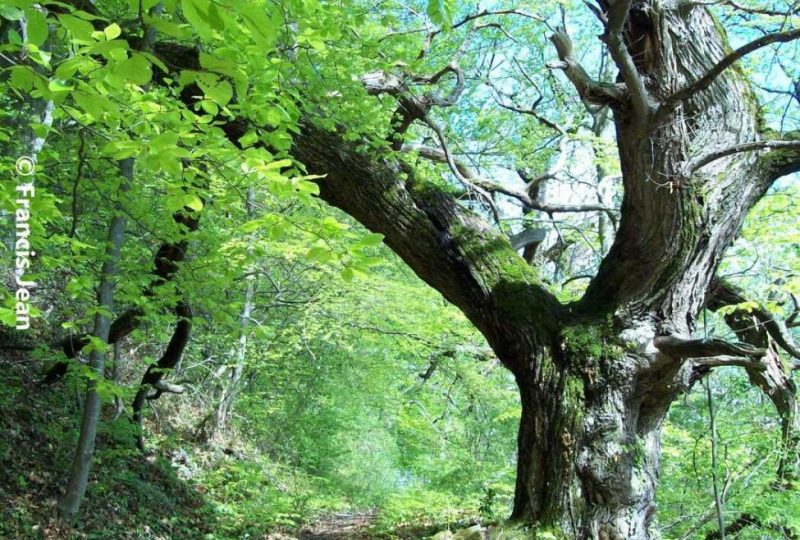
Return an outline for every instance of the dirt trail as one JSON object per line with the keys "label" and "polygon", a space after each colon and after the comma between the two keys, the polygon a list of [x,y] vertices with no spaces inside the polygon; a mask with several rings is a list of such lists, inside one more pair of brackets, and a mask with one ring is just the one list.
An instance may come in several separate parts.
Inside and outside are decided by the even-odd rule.
{"label": "dirt trail", "polygon": [[322,516],[318,520],[302,529],[296,537],[300,540],[324,540],[347,539],[369,539],[368,529],[377,515],[373,512],[346,512]]}

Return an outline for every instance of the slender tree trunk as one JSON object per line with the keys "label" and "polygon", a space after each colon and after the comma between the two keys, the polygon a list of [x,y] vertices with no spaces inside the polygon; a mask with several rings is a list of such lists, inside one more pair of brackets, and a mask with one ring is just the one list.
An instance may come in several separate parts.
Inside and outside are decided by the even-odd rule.
{"label": "slender tree trunk", "polygon": [[[65,493],[59,502],[59,509],[63,518],[70,520],[77,515],[86,490],[91,462],[94,451],[96,434],[102,406],[102,396],[98,389],[98,381],[104,377],[104,368],[106,351],[95,348],[90,353],[88,366],[94,373],[93,378],[88,381],[78,443],[71,468],[69,481]],[[111,322],[110,314],[113,310],[114,302],[115,279],[126,224],[124,216],[116,207],[117,214],[112,218],[109,226],[106,251],[101,273],[97,296],[99,309],[95,316],[94,329],[94,338],[108,344]],[[119,169],[124,180],[120,190],[125,191],[133,178],[134,160],[130,158],[120,162]]]}
{"label": "slender tree trunk", "polygon": [[[111,376],[114,384],[119,386],[120,380],[121,364],[122,360],[121,345],[119,341],[113,343],[113,364]],[[115,406],[115,411],[113,419],[116,420],[121,415],[124,410],[124,403],[120,395],[116,394],[114,398]]]}
{"label": "slender tree trunk", "polygon": [[247,331],[249,324],[249,319],[252,311],[255,292],[255,276],[251,275],[247,277],[247,288],[245,294],[245,300],[240,320],[240,334],[235,354],[235,365],[231,371],[229,379],[223,390],[216,410],[214,432],[221,433],[227,429],[235,400],[239,392],[242,378],[244,372],[248,338]]}
{"label": "slender tree trunk", "polygon": [[716,422],[716,413],[714,407],[710,381],[707,377],[705,381],[705,386],[709,416],[709,422],[711,442],[711,456],[712,478],[714,498],[718,527],[721,540],[725,540],[725,527],[723,501],[720,486],[718,475],[718,444]]}
{"label": "slender tree trunk", "polygon": [[[246,288],[243,307],[240,319],[240,334],[234,354],[235,363],[228,379],[222,390],[215,413],[212,434],[218,434],[223,432],[227,429],[235,400],[239,392],[245,365],[250,318],[254,304],[256,277],[253,271],[255,267],[249,267],[246,279]],[[255,190],[251,187],[247,192],[245,206],[248,219],[254,216]],[[252,248],[256,238],[251,235],[249,239],[248,252],[249,257],[253,257]]]}

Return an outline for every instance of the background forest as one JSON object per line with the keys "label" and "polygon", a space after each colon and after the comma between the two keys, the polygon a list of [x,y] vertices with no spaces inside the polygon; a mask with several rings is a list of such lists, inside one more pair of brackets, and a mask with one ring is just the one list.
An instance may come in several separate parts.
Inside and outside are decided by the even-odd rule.
{"label": "background forest", "polygon": [[[608,52],[593,46],[602,30],[596,16],[582,2],[380,2],[301,0],[114,0],[47,2],[0,0],[0,239],[0,538],[250,538],[427,537],[487,524],[497,537],[561,538],[561,533],[506,522],[514,501],[520,399],[514,378],[466,316],[426,283],[383,243],[384,237],[319,199],[318,177],[295,159],[291,144],[307,111],[325,128],[347,127],[345,138],[367,154],[388,147],[420,177],[493,223],[539,271],[549,291],[563,303],[579,299],[615,239],[623,191],[610,108],[589,107],[550,63],[558,57],[548,37],[564,22],[588,72],[609,86],[617,74]],[[800,537],[798,483],[775,481],[786,452],[776,407],[737,365],[709,370],[672,404],[663,430],[657,526],[663,538],[759,538]],[[800,327],[800,184],[795,173],[777,181],[747,216],[740,235],[727,251],[717,274],[749,294],[748,299],[703,310],[697,337],[735,339],[724,318],[734,312],[768,313],[782,324],[791,345]],[[777,133],[796,131],[800,116],[800,79],[797,40],[746,55],[735,67],[752,80],[752,102],[763,125]],[[773,31],[794,29],[800,20],[793,2],[717,2],[709,8],[734,47]],[[85,497],[78,513],[67,504],[92,403],[100,415]],[[409,103],[392,86],[432,105],[399,142],[385,132]],[[156,44],[187,46],[198,52],[198,65],[177,71]],[[31,281],[30,328],[19,329],[19,276]],[[228,122],[239,114],[258,121],[231,141]],[[35,185],[27,218],[20,219],[20,184]],[[533,195],[521,206],[512,194],[522,184]],[[505,187],[490,193],[480,181],[485,175]],[[780,357],[791,377],[795,360],[783,349]],[[35,172],[20,168],[20,156],[30,156]],[[390,74],[411,73],[403,82]]]}

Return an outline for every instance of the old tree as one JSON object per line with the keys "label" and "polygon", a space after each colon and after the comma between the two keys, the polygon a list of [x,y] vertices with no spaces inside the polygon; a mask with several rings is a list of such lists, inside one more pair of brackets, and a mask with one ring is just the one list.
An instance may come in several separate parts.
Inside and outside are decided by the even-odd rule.
{"label": "old tree", "polygon": [[[125,162],[137,137],[154,137],[148,166],[177,176],[192,171],[184,190],[198,189],[204,202],[214,202],[200,178],[220,161],[242,161],[242,171],[275,183],[275,171],[291,162],[304,177],[289,188],[318,195],[378,234],[425,281],[466,314],[519,384],[521,407],[514,517],[564,531],[573,538],[654,538],[661,429],[671,403],[718,366],[740,366],[774,404],[781,421],[782,454],[775,489],[791,489],[798,477],[798,416],[789,358],[800,354],[783,322],[716,274],[749,212],[779,179],[800,170],[800,140],[788,128],[800,102],[792,53],[800,33],[790,3],[698,2],[683,0],[602,0],[584,5],[556,4],[456,6],[455,2],[352,4],[240,1],[72,2],[25,8],[31,35],[20,38],[41,45],[17,59],[10,85],[61,106],[74,123],[100,123],[120,89],[165,108],[162,117],[143,107],[154,132],[139,131],[137,114],[104,123],[104,129],[130,133],[107,136],[106,155]],[[189,245],[182,237],[164,245],[156,257],[158,284],[169,280]],[[703,339],[697,323],[704,310],[719,311],[737,339]],[[590,224],[598,240],[582,252],[562,237],[562,228]],[[558,255],[570,249],[587,259],[579,275],[564,276]],[[111,343],[131,331],[140,312],[129,310],[110,327]],[[784,117],[776,119],[760,102],[766,89],[779,95]],[[196,217],[175,213],[183,235],[203,228]],[[178,118],[195,122],[179,139],[154,135],[176,129]],[[200,214],[203,203],[190,195],[183,210]],[[778,75],[765,82],[763,66],[769,63]],[[60,63],[50,73],[48,45]],[[67,41],[66,49],[51,44],[54,35]],[[74,357],[77,340],[64,349]]]}
{"label": "old tree", "polygon": [[[620,74],[610,82],[593,79],[581,65],[578,52],[563,27],[550,35],[559,59],[550,67],[563,70],[586,106],[597,116],[604,107],[612,110],[623,190],[618,231],[581,299],[563,304],[549,291],[536,267],[528,263],[488,221],[465,209],[452,196],[414,179],[414,171],[392,158],[358,153],[336,133],[320,130],[307,122],[294,142],[293,155],[314,173],[323,175],[321,197],[386,237],[386,241],[423,279],[465,312],[518,382],[522,402],[514,515],[592,538],[650,538],[655,511],[654,496],[659,464],[659,433],[670,404],[715,365],[743,365],[753,383],[764,390],[781,413],[787,453],[780,474],[786,483],[796,476],[798,420],[793,385],[772,343],[793,349],[779,323],[763,313],[753,329],[753,317],[727,317],[744,344],[692,338],[702,308],[743,302],[723,297],[740,294],[714,278],[724,252],[736,236],[746,215],[777,179],[800,169],[800,145],[766,130],[760,122],[758,100],[736,60],[766,45],[800,38],[800,29],[766,34],[732,52],[721,27],[707,7],[692,2],[619,0],[599,3],[595,12],[604,25],[601,39]],[[365,80],[371,94],[394,94],[399,102],[390,141],[401,149],[402,129],[417,120],[437,131],[428,109],[457,101],[465,75],[455,58],[445,67],[456,77],[451,96],[409,96],[403,78],[383,73]],[[554,212],[572,210],[539,204],[536,178],[519,192],[473,175],[452,156],[443,138],[434,136],[435,149],[419,148],[419,154],[449,164],[453,175],[479,198],[498,192],[519,200],[524,207]],[[418,80],[433,82],[440,74]]]}

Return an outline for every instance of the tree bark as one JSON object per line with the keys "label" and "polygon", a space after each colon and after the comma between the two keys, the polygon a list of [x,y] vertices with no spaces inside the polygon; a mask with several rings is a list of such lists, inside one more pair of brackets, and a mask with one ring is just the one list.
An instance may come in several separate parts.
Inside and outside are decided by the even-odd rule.
{"label": "tree bark", "polygon": [[[669,358],[648,348],[647,341],[654,328],[646,324],[636,327],[620,320],[613,322],[589,322],[567,326],[554,338],[549,351],[530,363],[536,367],[516,376],[522,400],[522,412],[518,440],[517,484],[512,518],[535,523],[543,529],[558,530],[571,538],[642,539],[653,536],[655,509],[655,492],[660,450],[660,430],[670,403],[684,386],[664,387],[662,379],[674,380],[682,368]],[[649,370],[640,369],[645,363],[651,366]]]}

